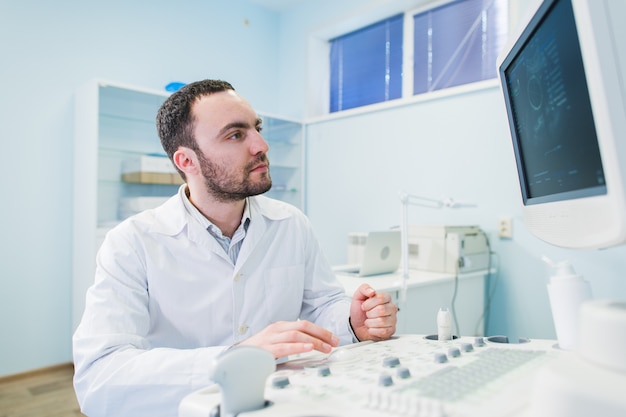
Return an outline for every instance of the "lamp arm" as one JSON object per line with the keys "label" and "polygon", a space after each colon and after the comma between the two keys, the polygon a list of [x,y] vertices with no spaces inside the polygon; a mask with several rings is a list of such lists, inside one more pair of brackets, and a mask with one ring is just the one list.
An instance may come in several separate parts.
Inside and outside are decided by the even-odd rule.
{"label": "lamp arm", "polygon": [[399,195],[400,200],[403,206],[412,205],[433,208],[441,208],[446,206],[446,202],[452,200],[438,200],[405,193],[401,192]]}
{"label": "lamp arm", "polygon": [[400,303],[403,304],[406,300],[407,284],[409,277],[409,262],[408,223],[408,206],[411,205],[437,209],[446,208],[450,208],[454,209],[464,207],[475,207],[475,204],[458,202],[451,198],[440,200],[423,197],[400,191],[399,196],[402,206],[401,229],[402,261],[402,281],[400,297]]}

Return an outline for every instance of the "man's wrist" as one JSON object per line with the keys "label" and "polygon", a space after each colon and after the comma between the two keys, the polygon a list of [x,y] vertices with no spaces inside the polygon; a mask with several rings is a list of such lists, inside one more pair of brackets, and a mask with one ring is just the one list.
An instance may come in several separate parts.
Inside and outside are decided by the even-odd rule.
{"label": "man's wrist", "polygon": [[351,319],[350,316],[348,321],[349,323],[349,329],[353,339],[353,342],[356,343],[361,341],[357,336],[351,323]]}

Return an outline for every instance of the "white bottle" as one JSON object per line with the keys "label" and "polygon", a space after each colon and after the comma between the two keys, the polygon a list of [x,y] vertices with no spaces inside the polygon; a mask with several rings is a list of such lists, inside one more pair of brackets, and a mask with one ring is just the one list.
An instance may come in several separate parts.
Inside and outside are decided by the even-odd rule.
{"label": "white bottle", "polygon": [[441,307],[438,312],[437,318],[438,336],[438,340],[443,341],[452,340],[452,331],[451,329],[452,325],[452,321],[451,316],[449,310],[445,307]]}
{"label": "white bottle", "polygon": [[557,264],[554,263],[545,256],[543,260],[555,269],[554,275],[550,278],[547,288],[559,347],[564,350],[575,350],[579,334],[580,312],[583,302],[591,299],[591,289],[589,283],[584,280],[582,276],[577,274],[571,264],[567,261],[563,261]]}

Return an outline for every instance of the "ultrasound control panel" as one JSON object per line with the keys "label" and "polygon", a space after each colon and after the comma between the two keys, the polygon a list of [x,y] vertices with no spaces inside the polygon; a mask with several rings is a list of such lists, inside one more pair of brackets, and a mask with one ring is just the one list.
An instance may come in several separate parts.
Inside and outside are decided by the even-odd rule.
{"label": "ultrasound control panel", "polygon": [[[503,337],[486,338],[462,337],[447,341],[438,341],[436,336],[407,335],[380,342],[365,342],[337,348],[330,354],[312,353],[294,357],[276,366],[264,382],[262,405],[233,415],[244,417],[286,416],[293,417],[353,416],[372,417],[388,416],[407,417],[491,417],[523,415],[528,404],[533,376],[540,367],[563,353],[554,347],[556,342],[545,340],[521,340],[517,343],[510,343]],[[220,386],[213,385],[189,395],[180,404],[179,417],[229,417],[220,406],[223,394]]]}

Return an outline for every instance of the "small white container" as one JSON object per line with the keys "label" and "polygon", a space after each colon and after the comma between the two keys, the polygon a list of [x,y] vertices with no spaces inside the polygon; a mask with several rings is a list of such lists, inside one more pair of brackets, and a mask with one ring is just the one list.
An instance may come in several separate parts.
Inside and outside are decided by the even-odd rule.
{"label": "small white container", "polygon": [[555,274],[551,277],[547,287],[559,347],[564,350],[575,350],[579,336],[581,307],[584,302],[592,298],[591,288],[588,282],[584,280],[582,276],[577,274],[572,266],[567,260],[556,264],[544,257],[544,261],[551,265],[555,270]]}

